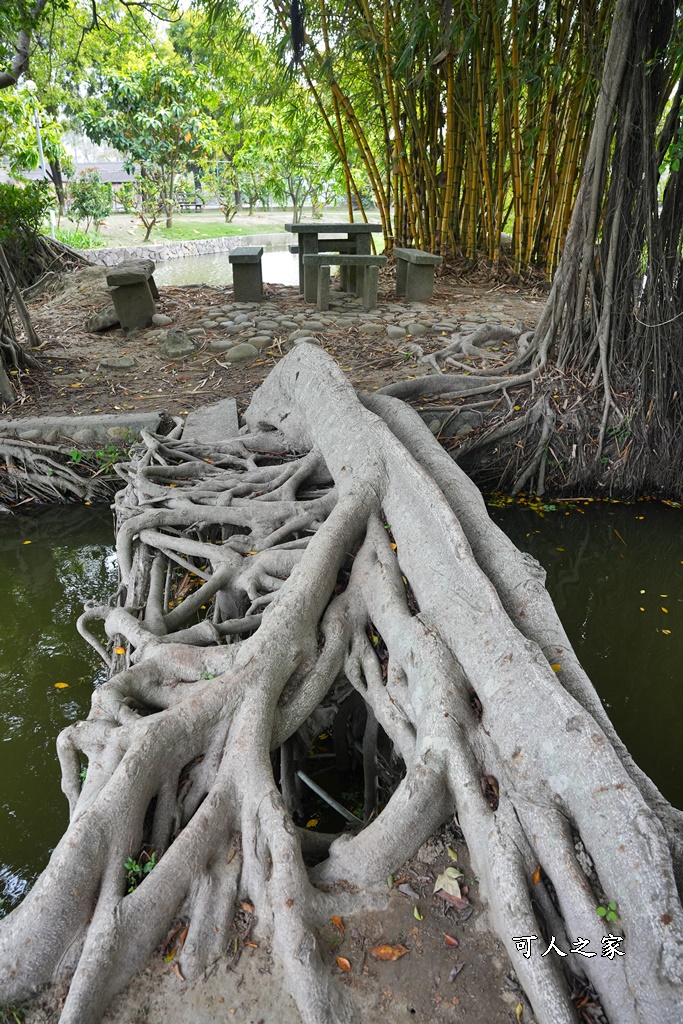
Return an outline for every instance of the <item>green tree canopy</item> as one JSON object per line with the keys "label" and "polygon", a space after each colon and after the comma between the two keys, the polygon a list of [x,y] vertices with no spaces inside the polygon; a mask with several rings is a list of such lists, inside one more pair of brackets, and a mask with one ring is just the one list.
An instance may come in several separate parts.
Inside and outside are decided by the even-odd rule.
{"label": "green tree canopy", "polygon": [[103,89],[82,114],[82,121],[89,137],[97,142],[105,141],[124,153],[130,166],[139,164],[143,175],[151,177],[161,186],[166,206],[167,226],[171,226],[174,196],[178,176],[182,174],[188,161],[195,161],[216,145],[218,134],[216,123],[206,111],[204,104],[207,87],[198,73],[176,57],[169,56],[157,61],[140,61],[126,72],[113,72],[103,78]]}

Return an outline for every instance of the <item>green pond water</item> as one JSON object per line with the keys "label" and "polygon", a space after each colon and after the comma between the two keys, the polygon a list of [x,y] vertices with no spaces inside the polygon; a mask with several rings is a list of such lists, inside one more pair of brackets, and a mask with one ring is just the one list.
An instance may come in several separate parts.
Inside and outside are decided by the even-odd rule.
{"label": "green pond water", "polygon": [[[88,714],[93,683],[105,679],[101,662],[75,631],[75,622],[86,599],[107,597],[117,586],[110,510],[60,508],[25,517],[4,515],[0,520],[0,893],[6,911],[23,898],[68,824],[67,805],[62,793],[54,739],[65,725]],[[621,735],[637,761],[672,802],[683,807],[683,692],[680,667],[683,660],[683,547],[681,510],[649,502],[628,505],[594,503],[539,513],[520,506],[490,509],[494,519],[519,546],[531,552],[548,570],[548,586],[571,639]],[[69,683],[67,688],[55,688],[56,681]]]}

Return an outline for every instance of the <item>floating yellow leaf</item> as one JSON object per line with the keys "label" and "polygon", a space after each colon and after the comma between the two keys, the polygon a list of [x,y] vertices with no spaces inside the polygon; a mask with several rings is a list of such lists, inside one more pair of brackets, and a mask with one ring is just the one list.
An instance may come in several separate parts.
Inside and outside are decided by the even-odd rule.
{"label": "floating yellow leaf", "polygon": [[330,920],[337,929],[343,934],[345,930],[341,917],[335,915],[330,917]]}
{"label": "floating yellow leaf", "polygon": [[69,684],[65,682],[61,681],[58,681],[53,684],[55,688],[61,689],[68,688]]}
{"label": "floating yellow leaf", "polygon": [[341,970],[347,973],[351,971],[351,964],[349,960],[343,957],[339,956],[337,959],[337,964]]}
{"label": "floating yellow leaf", "polygon": [[645,590],[641,590],[638,592],[642,595],[646,593],[646,591]]}
{"label": "floating yellow leaf", "polygon": [[556,671],[556,673],[560,671],[562,666],[558,663],[555,663],[550,666],[555,673]]}
{"label": "floating yellow leaf", "polygon": [[127,652],[125,652],[125,648],[119,646],[114,649],[114,653],[118,655],[123,655]]}
{"label": "floating yellow leaf", "polygon": [[668,614],[668,609],[662,606],[661,610],[663,610],[661,611]]}
{"label": "floating yellow leaf", "polygon": [[32,543],[32,541],[30,540],[25,540],[26,541],[22,542],[23,544],[24,545],[28,545]]}
{"label": "floating yellow leaf", "polygon": [[533,874],[533,882],[535,885],[539,884],[541,876],[541,868],[539,864],[535,870]]}
{"label": "floating yellow leaf", "polygon": [[564,552],[566,550],[562,547],[557,547],[556,550],[560,552]]}
{"label": "floating yellow leaf", "polygon": [[664,634],[669,635],[671,634],[671,630],[666,629],[663,629],[660,631]]}
{"label": "floating yellow leaf", "polygon": [[410,951],[401,944],[392,945],[386,944],[382,944],[369,950],[371,954],[375,959],[382,961],[395,961]]}
{"label": "floating yellow leaf", "polygon": [[643,612],[645,611],[644,607],[640,607],[640,611]]}
{"label": "floating yellow leaf", "polygon": [[305,828],[313,828],[317,826],[319,822],[319,819],[315,818],[313,818],[308,821]]}

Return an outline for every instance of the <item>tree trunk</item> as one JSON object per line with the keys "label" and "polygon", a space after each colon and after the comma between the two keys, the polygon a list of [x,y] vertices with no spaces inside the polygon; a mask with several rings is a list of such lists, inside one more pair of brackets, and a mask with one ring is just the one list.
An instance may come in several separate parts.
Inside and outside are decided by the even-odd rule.
{"label": "tree trunk", "polygon": [[[281,361],[255,395],[245,417],[249,432],[211,448],[151,435],[122,473],[129,483],[117,497],[120,605],[87,608],[78,627],[111,666],[110,680],[96,690],[89,719],[66,728],[57,742],[72,822],[30,895],[0,926],[2,998],[20,1000],[44,983],[72,976],[61,1024],[98,1023],[110,999],[138,971],[177,917],[190,923],[178,966],[185,977],[199,973],[227,947],[235,901],[248,899],[255,907],[260,934],[271,942],[305,1022],[347,1024],[358,1019],[350,993],[339,989],[323,967],[315,933],[341,907],[361,906],[367,890],[386,891],[386,880],[452,813],[456,812],[495,925],[541,1024],[575,1022],[569,980],[550,957],[524,956],[515,939],[527,935],[588,940],[599,953],[605,935],[595,908],[606,900],[618,903],[619,920],[608,927],[627,955],[577,960],[567,966],[589,981],[612,1024],[678,1024],[683,993],[683,914],[675,882],[683,877],[681,819],[634,764],[617,737],[556,616],[536,561],[518,551],[489,519],[481,496],[410,409],[385,395],[358,398],[329,355],[303,344]],[[366,821],[362,830],[323,838],[297,826],[292,810],[292,759],[279,753],[297,735],[305,752],[320,731],[333,731],[336,712],[353,691],[367,706]],[[378,770],[375,721],[396,774],[378,804],[372,793]],[[130,894],[123,862],[153,850],[159,863]],[[103,618],[109,649],[88,631],[90,621]],[[86,759],[89,771],[81,788],[80,765]]]}
{"label": "tree trunk", "polygon": [[66,214],[66,197],[64,185],[60,158],[56,158],[50,161],[50,171],[58,202],[59,214],[60,218]]}

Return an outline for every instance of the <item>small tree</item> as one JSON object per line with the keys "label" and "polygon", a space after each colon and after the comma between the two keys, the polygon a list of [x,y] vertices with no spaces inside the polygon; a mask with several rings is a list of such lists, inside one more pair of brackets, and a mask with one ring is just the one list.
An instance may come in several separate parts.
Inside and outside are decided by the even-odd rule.
{"label": "small tree", "polygon": [[210,197],[215,197],[227,223],[232,221],[237,211],[238,206],[239,184],[236,170],[232,162],[222,161],[217,161],[212,169],[205,173],[202,180],[204,190]]}
{"label": "small tree", "polygon": [[178,177],[183,173],[188,161],[197,161],[208,149],[215,150],[216,127],[211,117],[204,112],[203,104],[207,87],[198,74],[179,60],[170,58],[162,61],[149,62],[122,73],[109,74],[104,80],[101,98],[93,103],[81,117],[87,133],[95,142],[107,141],[144,169],[145,177],[156,181],[166,200],[166,227],[172,227],[173,204]]}
{"label": "small tree", "polygon": [[81,221],[85,221],[85,231],[89,230],[91,226],[97,228],[104,217],[111,213],[112,205],[112,188],[110,183],[103,181],[100,174],[94,168],[90,168],[85,171],[79,173],[77,180],[71,184],[69,191],[70,195],[70,213],[80,226]]}
{"label": "small tree", "polygon": [[168,200],[158,182],[152,178],[144,177],[137,175],[134,181],[124,183],[117,192],[117,198],[126,213],[136,215],[146,230],[144,241],[148,241],[152,230],[168,207]]}

